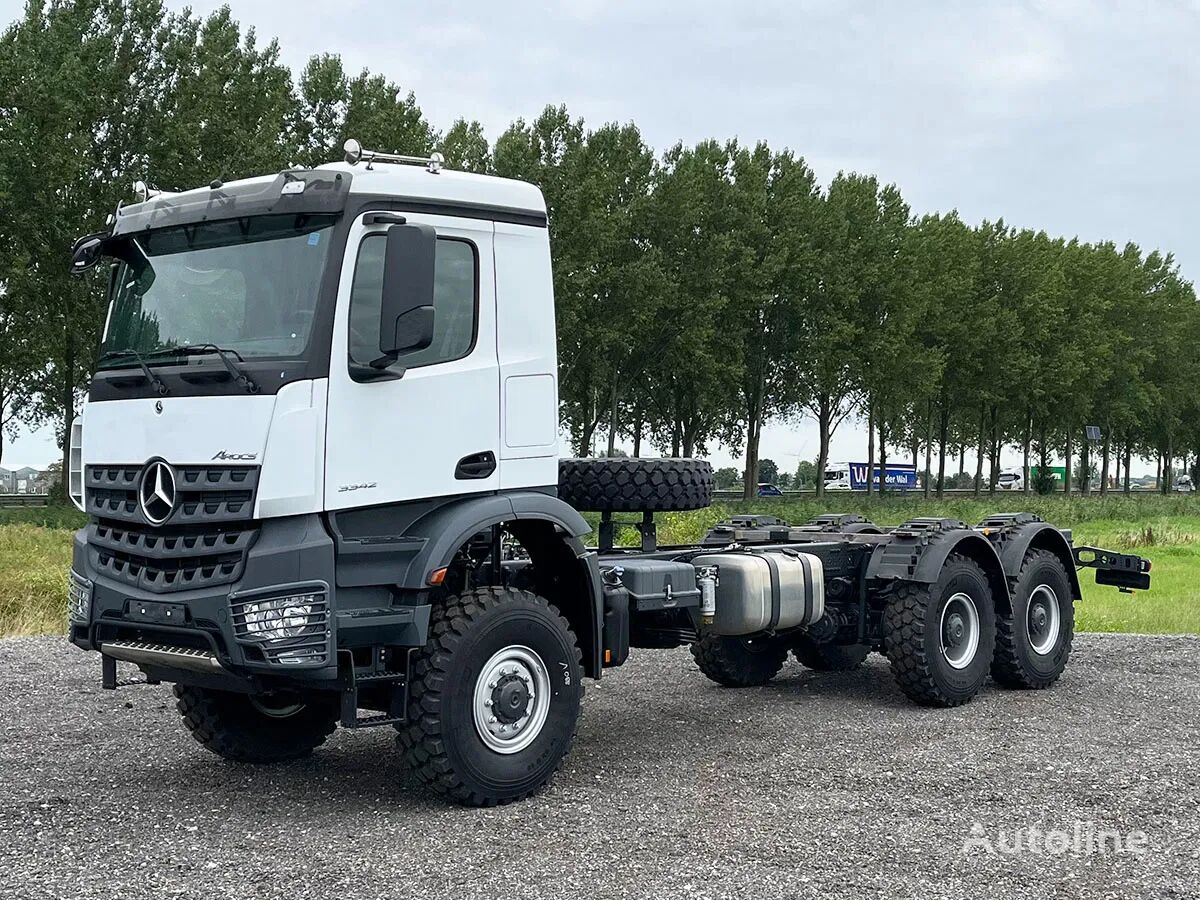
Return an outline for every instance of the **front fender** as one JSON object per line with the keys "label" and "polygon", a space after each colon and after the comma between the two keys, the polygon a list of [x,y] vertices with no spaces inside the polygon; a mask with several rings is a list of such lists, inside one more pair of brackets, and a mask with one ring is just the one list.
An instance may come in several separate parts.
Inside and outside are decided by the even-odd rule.
{"label": "front fender", "polygon": [[591,532],[591,527],[577,511],[556,497],[536,492],[516,492],[469,499],[441,508],[413,525],[413,529],[428,537],[428,544],[412,561],[401,587],[420,589],[426,587],[431,573],[451,562],[458,550],[473,535],[501,522],[534,520],[547,521],[563,532],[565,540],[578,557],[584,554],[585,548],[580,538]]}
{"label": "front fender", "polygon": [[585,552],[580,538],[592,529],[578,512],[554,496],[534,491],[518,491],[506,493],[472,495],[332,512],[329,519],[337,544],[337,582],[339,586],[393,585],[406,590],[426,590],[430,573],[449,564],[460,547],[473,535],[505,521],[542,520],[559,529],[577,556]]}

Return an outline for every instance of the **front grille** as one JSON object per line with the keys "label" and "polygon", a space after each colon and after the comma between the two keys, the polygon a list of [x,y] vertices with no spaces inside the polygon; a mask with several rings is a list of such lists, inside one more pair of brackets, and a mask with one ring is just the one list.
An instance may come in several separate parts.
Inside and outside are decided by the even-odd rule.
{"label": "front grille", "polygon": [[227,529],[216,531],[183,531],[97,522],[89,527],[88,542],[95,570],[114,579],[151,592],[165,593],[233,583],[242,576],[247,552],[257,537],[258,528]]}
{"label": "front grille", "polygon": [[[254,466],[188,466],[174,466],[176,497],[175,509],[165,524],[170,525],[204,524],[222,522],[246,521],[252,517],[259,468]],[[147,523],[139,507],[138,494],[143,465],[92,465],[85,469],[85,491],[88,512],[100,519],[113,519],[129,522]]]}
{"label": "front grille", "polygon": [[92,566],[97,572],[124,583],[153,593],[166,593],[231,584],[242,576],[248,551],[258,536],[258,526],[251,520],[259,468],[238,466],[174,466],[175,505],[160,528],[148,523],[140,507],[138,493],[144,467],[127,465],[92,465],[85,472],[87,509],[95,517],[87,532]]}

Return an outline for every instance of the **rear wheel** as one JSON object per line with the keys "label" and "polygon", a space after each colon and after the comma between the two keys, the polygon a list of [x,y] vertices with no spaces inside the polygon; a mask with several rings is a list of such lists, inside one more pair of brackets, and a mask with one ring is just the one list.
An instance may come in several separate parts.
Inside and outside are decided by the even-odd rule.
{"label": "rear wheel", "polygon": [[701,672],[711,680],[726,687],[747,687],[765,684],[777,674],[786,659],[788,649],[786,644],[775,637],[748,638],[716,635],[707,633],[691,646],[691,652]]}
{"label": "rear wheel", "polygon": [[559,767],[574,737],[582,693],[581,655],[567,623],[547,601],[529,592],[514,589],[482,588],[449,598],[435,606],[427,644],[414,662],[407,722],[399,731],[406,759],[421,780],[441,794],[468,805],[489,806],[523,799],[545,784]]}
{"label": "rear wheel", "polygon": [[985,574],[977,563],[961,554],[952,554],[947,560],[936,582],[931,585],[905,581],[896,587],[885,611],[885,649],[897,684],[910,699],[922,705],[949,707],[967,702],[977,693],[987,677],[996,640],[996,620],[992,593]]}
{"label": "rear wheel", "polygon": [[861,665],[871,651],[870,646],[861,644],[843,645],[825,642],[819,643],[806,636],[801,636],[792,643],[792,651],[797,660],[803,665],[816,671],[832,672],[852,670]]}
{"label": "rear wheel", "polygon": [[322,743],[336,727],[338,715],[337,695],[331,692],[279,692],[251,695],[180,685],[174,687],[178,709],[189,732],[205,748],[225,758],[241,762],[268,763],[287,761],[305,756]]}
{"label": "rear wheel", "polygon": [[1015,688],[1040,689],[1048,687],[1058,680],[1067,663],[1073,642],[1074,612],[1071,586],[1066,570],[1058,556],[1049,551],[1037,549],[1027,552],[1012,593],[1012,614],[998,616],[996,651],[991,670],[993,678],[1002,685]]}

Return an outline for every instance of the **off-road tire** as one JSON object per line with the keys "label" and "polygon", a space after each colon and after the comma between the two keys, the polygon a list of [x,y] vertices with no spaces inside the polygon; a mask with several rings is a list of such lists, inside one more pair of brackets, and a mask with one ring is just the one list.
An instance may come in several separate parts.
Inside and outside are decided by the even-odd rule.
{"label": "off-road tire", "polygon": [[[1066,665],[1072,648],[1074,629],[1074,603],[1071,584],[1067,571],[1059,557],[1051,551],[1033,548],[1026,554],[1012,591],[1012,615],[998,615],[996,648],[991,670],[994,681],[1006,687],[1026,689],[1045,689],[1057,681]],[[1036,654],[1030,641],[1028,623],[1028,605],[1034,590],[1042,584],[1049,586],[1057,598],[1060,619],[1058,637],[1050,653]]]}
{"label": "off-road tire", "polygon": [[[528,591],[500,588],[479,588],[434,604],[427,643],[413,659],[407,722],[397,729],[405,760],[423,783],[447,798],[469,806],[494,806],[524,799],[547,783],[560,766],[574,738],[583,691],[581,654],[567,621],[544,599]],[[545,723],[529,747],[510,754],[501,754],[487,747],[476,728],[473,711],[475,685],[481,670],[494,653],[515,643],[535,650],[549,672],[551,688],[550,706]]]}
{"label": "off-road tire", "polygon": [[710,463],[704,460],[671,458],[654,459],[604,458],[600,459],[564,459],[559,462],[559,498],[577,510],[599,512],[651,512],[682,511],[706,508],[712,504],[713,472]]}
{"label": "off-road tire", "polygon": [[745,638],[704,633],[691,647],[691,652],[701,672],[712,681],[727,687],[747,687],[765,685],[778,673],[786,659],[788,648],[784,642],[776,638],[761,638],[749,641]]}
{"label": "off-road tire", "polygon": [[[885,649],[896,683],[909,698],[920,705],[942,707],[958,706],[972,699],[986,680],[991,664],[996,638],[996,620],[993,597],[986,575],[978,564],[965,555],[950,554],[935,584],[901,582],[895,586],[884,613]],[[974,656],[964,669],[951,667],[941,649],[941,614],[948,601],[960,591],[969,595],[973,601],[979,618],[979,640]]]}
{"label": "off-road tire", "polygon": [[815,671],[828,672],[838,672],[849,671],[859,667],[871,652],[871,646],[863,644],[843,645],[826,642],[817,642],[806,636],[801,636],[793,641],[791,647],[794,657],[804,666]]}
{"label": "off-road tire", "polygon": [[295,712],[285,717],[269,716],[254,705],[249,695],[177,684],[174,688],[177,709],[183,718],[183,723],[194,739],[211,752],[229,760],[251,763],[277,763],[304,757],[320,746],[336,727],[338,718],[338,695],[333,692],[311,692],[303,698],[303,705]]}

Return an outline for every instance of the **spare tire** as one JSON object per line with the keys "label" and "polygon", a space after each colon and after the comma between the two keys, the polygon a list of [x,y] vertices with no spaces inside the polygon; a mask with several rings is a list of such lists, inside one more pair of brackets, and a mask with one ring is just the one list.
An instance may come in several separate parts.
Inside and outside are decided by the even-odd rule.
{"label": "spare tire", "polygon": [[598,459],[560,459],[558,493],[561,500],[580,511],[611,512],[657,512],[693,510],[709,507],[712,501],[713,475],[711,464],[705,460],[673,458],[653,459],[602,458]]}

